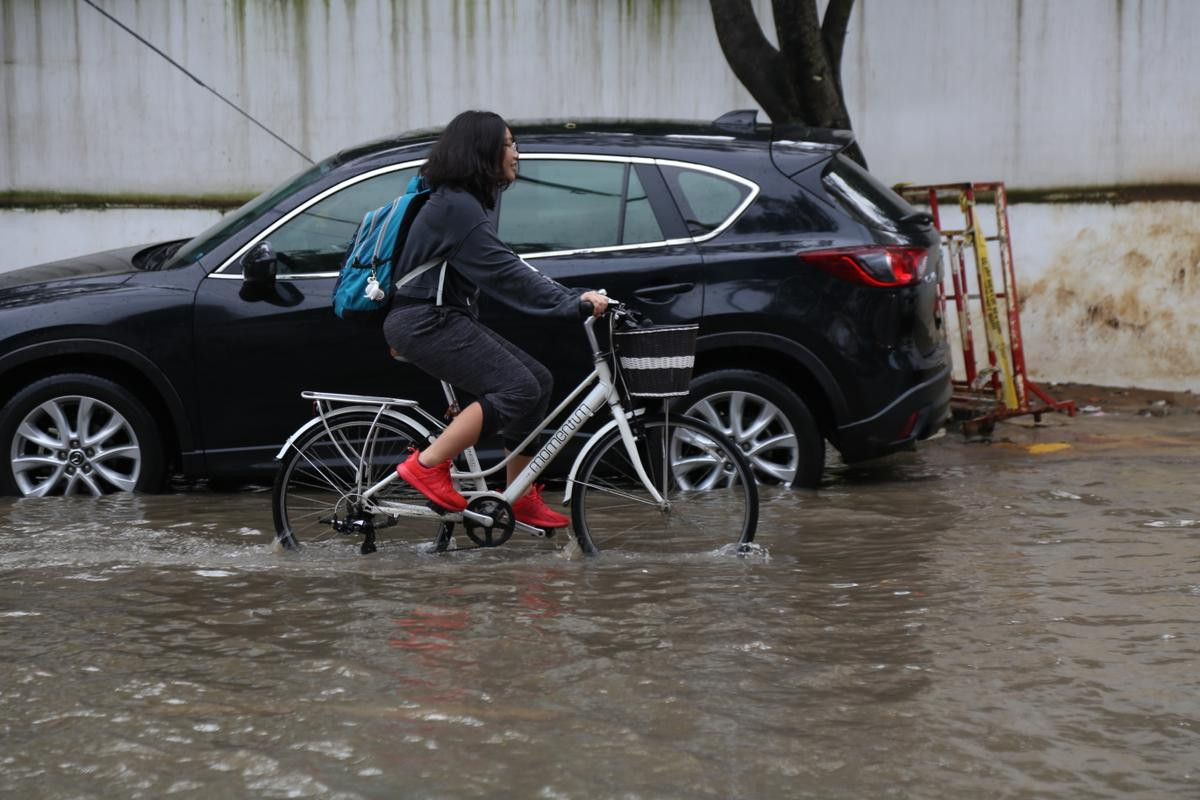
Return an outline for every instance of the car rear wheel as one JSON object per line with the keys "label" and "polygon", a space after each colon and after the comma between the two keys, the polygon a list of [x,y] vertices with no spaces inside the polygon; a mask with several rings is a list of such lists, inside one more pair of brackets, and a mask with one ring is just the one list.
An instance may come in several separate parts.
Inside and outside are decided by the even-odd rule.
{"label": "car rear wheel", "polygon": [[807,406],[799,396],[780,381],[768,375],[750,370],[726,369],[698,375],[692,381],[691,390],[683,405],[686,414],[703,420],[716,427],[737,444],[749,461],[759,483],[811,488],[819,484],[825,461],[825,443]]}
{"label": "car rear wheel", "polygon": [[6,457],[0,464],[0,488],[4,493],[36,497],[56,495],[99,495],[122,491],[154,492],[162,488],[164,477],[164,450],[156,424],[143,403],[130,392],[109,379],[81,373],[56,375],[41,379],[22,389],[0,411],[0,444]]}

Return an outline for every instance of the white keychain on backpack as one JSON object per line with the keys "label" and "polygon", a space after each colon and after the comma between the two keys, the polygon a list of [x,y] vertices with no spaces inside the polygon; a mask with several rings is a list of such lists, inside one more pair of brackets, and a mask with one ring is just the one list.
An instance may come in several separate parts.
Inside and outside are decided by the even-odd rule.
{"label": "white keychain on backpack", "polygon": [[364,292],[364,296],[369,300],[377,302],[383,300],[386,295],[375,277],[371,276],[368,280]]}

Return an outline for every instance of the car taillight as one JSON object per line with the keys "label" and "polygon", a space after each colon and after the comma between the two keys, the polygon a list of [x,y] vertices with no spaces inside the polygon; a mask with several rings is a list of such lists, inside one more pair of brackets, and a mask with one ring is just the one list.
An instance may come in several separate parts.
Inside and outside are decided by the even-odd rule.
{"label": "car taillight", "polygon": [[863,246],[804,252],[798,254],[798,258],[803,262],[853,283],[877,287],[899,287],[915,284],[924,277],[928,264],[928,249],[918,247],[878,246]]}

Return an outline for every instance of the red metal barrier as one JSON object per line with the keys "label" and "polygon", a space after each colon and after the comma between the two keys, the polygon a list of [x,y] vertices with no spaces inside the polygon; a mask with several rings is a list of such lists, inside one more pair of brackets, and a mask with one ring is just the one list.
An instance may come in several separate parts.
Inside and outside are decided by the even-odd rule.
{"label": "red metal barrier", "polygon": [[[1047,411],[1064,412],[1073,417],[1077,409],[1073,401],[1057,401],[1028,378],[1019,318],[1019,301],[1013,261],[1005,188],[1002,182],[902,185],[896,190],[911,202],[927,206],[942,237],[945,267],[950,277],[950,295],[944,281],[938,292],[941,316],[945,321],[948,302],[952,300],[958,322],[960,350],[965,376],[954,380],[954,395],[952,406],[957,417],[978,426],[1013,416],[1032,414],[1037,421]],[[987,366],[981,368],[974,338],[971,300],[978,300],[986,344]],[[988,236],[984,231],[977,204],[981,199],[990,199],[996,213],[996,234]],[[952,197],[964,220],[962,229],[947,228],[941,202]],[[1000,280],[997,286],[988,252],[988,241],[999,243]],[[978,293],[970,294],[965,252],[972,252]],[[1005,314],[1000,315],[999,300],[1004,302]]]}

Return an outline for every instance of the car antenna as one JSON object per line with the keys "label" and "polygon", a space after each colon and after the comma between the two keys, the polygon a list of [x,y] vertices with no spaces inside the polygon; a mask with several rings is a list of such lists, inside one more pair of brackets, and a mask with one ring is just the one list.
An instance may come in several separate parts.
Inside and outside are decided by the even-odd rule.
{"label": "car antenna", "polygon": [[757,109],[730,110],[712,122],[714,127],[735,131],[754,132],[757,122]]}

